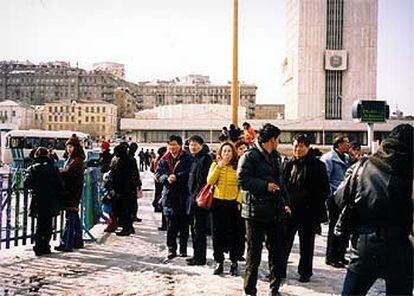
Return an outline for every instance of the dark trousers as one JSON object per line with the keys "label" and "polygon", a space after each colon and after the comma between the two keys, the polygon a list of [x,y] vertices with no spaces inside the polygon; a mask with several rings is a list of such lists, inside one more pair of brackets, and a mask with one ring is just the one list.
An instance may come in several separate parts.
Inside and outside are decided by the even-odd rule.
{"label": "dark trousers", "polygon": [[49,251],[50,249],[50,245],[49,243],[52,235],[53,229],[53,217],[49,215],[43,215],[39,213],[38,214],[36,227],[35,240],[35,248],[40,251]]}
{"label": "dark trousers", "polygon": [[340,209],[331,197],[327,202],[328,207],[329,221],[329,225],[327,241],[326,256],[326,261],[333,262],[338,262],[344,259],[349,239],[349,236],[346,237],[344,236],[339,237],[334,235],[334,228],[340,214]]}
{"label": "dark trousers", "polygon": [[113,210],[115,215],[118,219],[118,224],[124,229],[129,229],[133,228],[133,211],[135,211],[136,201],[136,196],[132,193],[130,194],[117,194],[116,198],[114,201],[113,206]]}
{"label": "dark trousers", "polygon": [[311,277],[313,274],[313,260],[315,237],[315,229],[313,221],[296,221],[291,219],[286,222],[287,234],[286,244],[287,250],[286,256],[289,257],[294,241],[296,233],[298,233],[299,237],[300,258],[298,267],[298,271],[299,275],[306,277]]}
{"label": "dark trousers", "polygon": [[213,246],[213,257],[216,262],[224,262],[224,251],[230,251],[230,260],[234,263],[238,262],[239,257],[238,253],[239,249],[237,244],[239,236],[238,231],[238,204],[236,200],[229,201],[227,200],[214,199],[211,211],[212,213],[213,230],[212,234]]}
{"label": "dark trousers", "polygon": [[66,250],[71,250],[75,247],[83,244],[83,236],[82,229],[79,216],[78,211],[71,211],[67,210],[65,213],[65,229],[61,239],[60,245]]}
{"label": "dark trousers", "polygon": [[144,171],[144,166],[145,164],[144,160],[141,160],[140,158],[140,171]]}
{"label": "dark trousers", "polygon": [[[354,295],[366,295],[369,290],[374,283],[378,277],[372,276],[366,276],[357,274],[352,271],[348,270],[344,281],[342,294],[343,296]],[[385,279],[386,285],[386,295],[412,295],[413,289],[413,283],[412,279],[402,278],[395,277],[391,279]]]}
{"label": "dark trousers", "polygon": [[182,214],[178,214],[176,215],[166,216],[167,222],[167,246],[170,253],[177,253],[177,237],[179,233],[180,254],[187,254],[187,245],[189,234],[189,224],[190,220],[188,215]]}
{"label": "dark trousers", "polygon": [[280,222],[275,221],[267,222],[263,222],[246,219],[247,248],[246,268],[244,279],[244,290],[246,294],[256,295],[257,291],[256,287],[258,275],[258,269],[260,265],[263,242],[265,242],[269,256],[268,260],[270,273],[270,285],[271,293],[274,294],[278,291],[281,279],[286,278],[286,253],[285,251],[286,247],[283,242],[283,233]]}
{"label": "dark trousers", "polygon": [[192,226],[192,232],[193,248],[194,252],[193,256],[195,260],[200,261],[206,261],[207,237],[207,229],[209,216],[209,212],[207,210],[196,207],[194,213],[193,221]]}
{"label": "dark trousers", "polygon": [[241,213],[239,210],[238,217],[238,240],[237,244],[238,250],[238,258],[239,260],[244,256],[246,243],[246,226],[245,219],[241,217]]}

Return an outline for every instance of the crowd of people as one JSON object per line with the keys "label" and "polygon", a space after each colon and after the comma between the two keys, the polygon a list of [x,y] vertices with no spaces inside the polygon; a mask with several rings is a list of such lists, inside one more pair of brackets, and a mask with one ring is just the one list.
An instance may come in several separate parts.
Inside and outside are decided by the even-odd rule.
{"label": "crowd of people", "polygon": [[[271,295],[279,295],[279,289],[286,280],[288,260],[296,234],[298,234],[300,259],[298,266],[299,282],[308,283],[313,275],[313,263],[315,236],[321,233],[321,223],[329,223],[325,262],[336,269],[348,266],[342,295],[365,295],[377,278],[385,278],[387,295],[411,295],[413,286],[413,248],[409,238],[412,231],[413,129],[412,125],[398,125],[380,145],[378,152],[369,156],[362,156],[360,145],[345,136],[335,137],[332,150],[322,155],[319,150],[311,148],[311,139],[304,133],[296,134],[292,141],[292,157],[282,158],[278,150],[280,129],[272,124],[265,124],[256,135],[252,127],[246,122],[241,130],[233,125],[222,130],[218,151],[212,152],[201,136],[193,135],[184,142],[179,135],[170,135],[166,147],[159,148],[156,156],[141,149],[138,155],[141,170],[149,168],[154,174],[155,190],[153,205],[155,211],[163,213],[159,231],[166,231],[167,254],[164,263],[171,263],[175,257],[186,257],[188,265],[205,265],[207,261],[207,238],[211,234],[215,264],[212,274],[223,275],[226,252],[231,262],[229,273],[233,276],[240,276],[239,261],[246,261],[244,276],[244,293],[255,296],[262,250],[264,241],[269,255],[269,279]],[[38,225],[34,250],[37,255],[50,253],[51,219],[60,205],[47,199],[53,195],[61,196],[66,214],[66,228],[57,250],[66,251],[83,246],[78,212],[80,195],[82,190],[84,153],[75,136],[66,142],[68,157],[63,168],[57,171],[46,148],[38,148],[34,156],[35,162],[28,170],[25,185],[34,191],[33,208],[37,208]],[[105,189],[104,203],[110,205],[107,232],[114,232],[121,227],[117,235],[126,236],[134,233],[133,221],[137,221],[138,197],[142,185],[135,155],[139,146],[135,143],[122,143],[116,146],[112,155],[109,150],[109,143],[103,141],[100,163]],[[199,207],[196,198],[207,185],[213,188],[211,208]],[[345,211],[348,207],[353,209],[353,219],[346,220]],[[193,254],[189,257],[188,244],[191,232]],[[345,257],[349,246],[351,250],[351,260]],[[148,165],[145,156],[147,152],[152,161]],[[340,222],[343,230],[338,234]]]}

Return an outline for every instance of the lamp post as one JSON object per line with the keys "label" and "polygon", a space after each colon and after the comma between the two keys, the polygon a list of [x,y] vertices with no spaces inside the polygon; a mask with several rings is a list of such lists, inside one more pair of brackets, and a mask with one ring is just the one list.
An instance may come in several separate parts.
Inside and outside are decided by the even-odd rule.
{"label": "lamp post", "polygon": [[232,123],[236,126],[238,126],[238,96],[239,98],[238,89],[238,0],[233,0],[233,64],[232,87]]}
{"label": "lamp post", "polygon": [[324,149],[325,143],[325,132],[324,128],[325,116],[325,110],[323,110],[321,111],[322,115],[322,143]]}

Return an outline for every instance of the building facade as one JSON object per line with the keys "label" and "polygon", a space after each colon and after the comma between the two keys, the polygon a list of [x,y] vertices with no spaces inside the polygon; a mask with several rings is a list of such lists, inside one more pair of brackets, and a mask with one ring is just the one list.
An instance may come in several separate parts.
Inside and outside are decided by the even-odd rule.
{"label": "building facade", "polygon": [[59,101],[55,102],[45,103],[43,117],[44,125],[44,129],[49,130],[66,130],[79,131],[89,133],[92,137],[97,139],[108,138],[114,135],[117,129],[117,109],[116,105],[102,101],[89,101],[85,102],[73,101]]}
{"label": "building facade", "polygon": [[136,95],[138,86],[103,71],[88,71],[75,67],[71,67],[69,63],[63,62],[54,62],[35,64],[30,62],[8,61],[0,61],[0,100],[9,99],[24,102],[31,104],[42,104],[57,100],[104,100],[110,102],[114,99],[114,91],[120,87],[129,89],[131,95],[136,96],[137,103],[143,103],[139,101],[140,96]]}
{"label": "building facade", "polygon": [[123,64],[112,62],[100,62],[98,63],[94,63],[93,66],[93,70],[96,71],[102,71],[120,78],[125,79],[125,65]]}
{"label": "building facade", "polygon": [[[231,105],[231,84],[223,85],[210,83],[209,76],[193,75],[188,75],[186,77],[169,81],[158,81],[154,83],[146,82],[140,84],[142,93],[143,109],[148,109],[159,106],[165,105],[188,104],[208,104]],[[246,118],[250,119],[255,117],[256,93],[257,87],[252,84],[240,84],[239,99],[239,105],[246,108]]]}
{"label": "building facade", "polygon": [[376,100],[377,39],[378,15],[378,0],[294,0],[286,2],[287,41],[286,56],[283,62],[283,88],[286,96],[285,119],[314,118],[323,118],[331,120],[351,119],[351,110],[353,102],[358,99],[371,100]]}
{"label": "building facade", "polygon": [[26,129],[35,128],[35,109],[31,106],[10,100],[0,102],[0,124],[6,125],[14,129]]}
{"label": "building facade", "polygon": [[285,104],[256,104],[255,113],[255,115],[254,119],[284,119],[285,108]]}

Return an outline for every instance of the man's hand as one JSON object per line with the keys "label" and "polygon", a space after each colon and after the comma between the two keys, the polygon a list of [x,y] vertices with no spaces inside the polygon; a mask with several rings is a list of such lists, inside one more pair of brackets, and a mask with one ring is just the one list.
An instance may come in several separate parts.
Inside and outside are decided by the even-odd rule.
{"label": "man's hand", "polygon": [[267,190],[272,193],[276,193],[275,192],[280,190],[280,187],[276,184],[271,182],[269,183],[268,184],[268,188]]}
{"label": "man's hand", "polygon": [[170,184],[172,184],[176,182],[176,176],[173,174],[169,175],[169,176],[167,180],[169,183]]}

